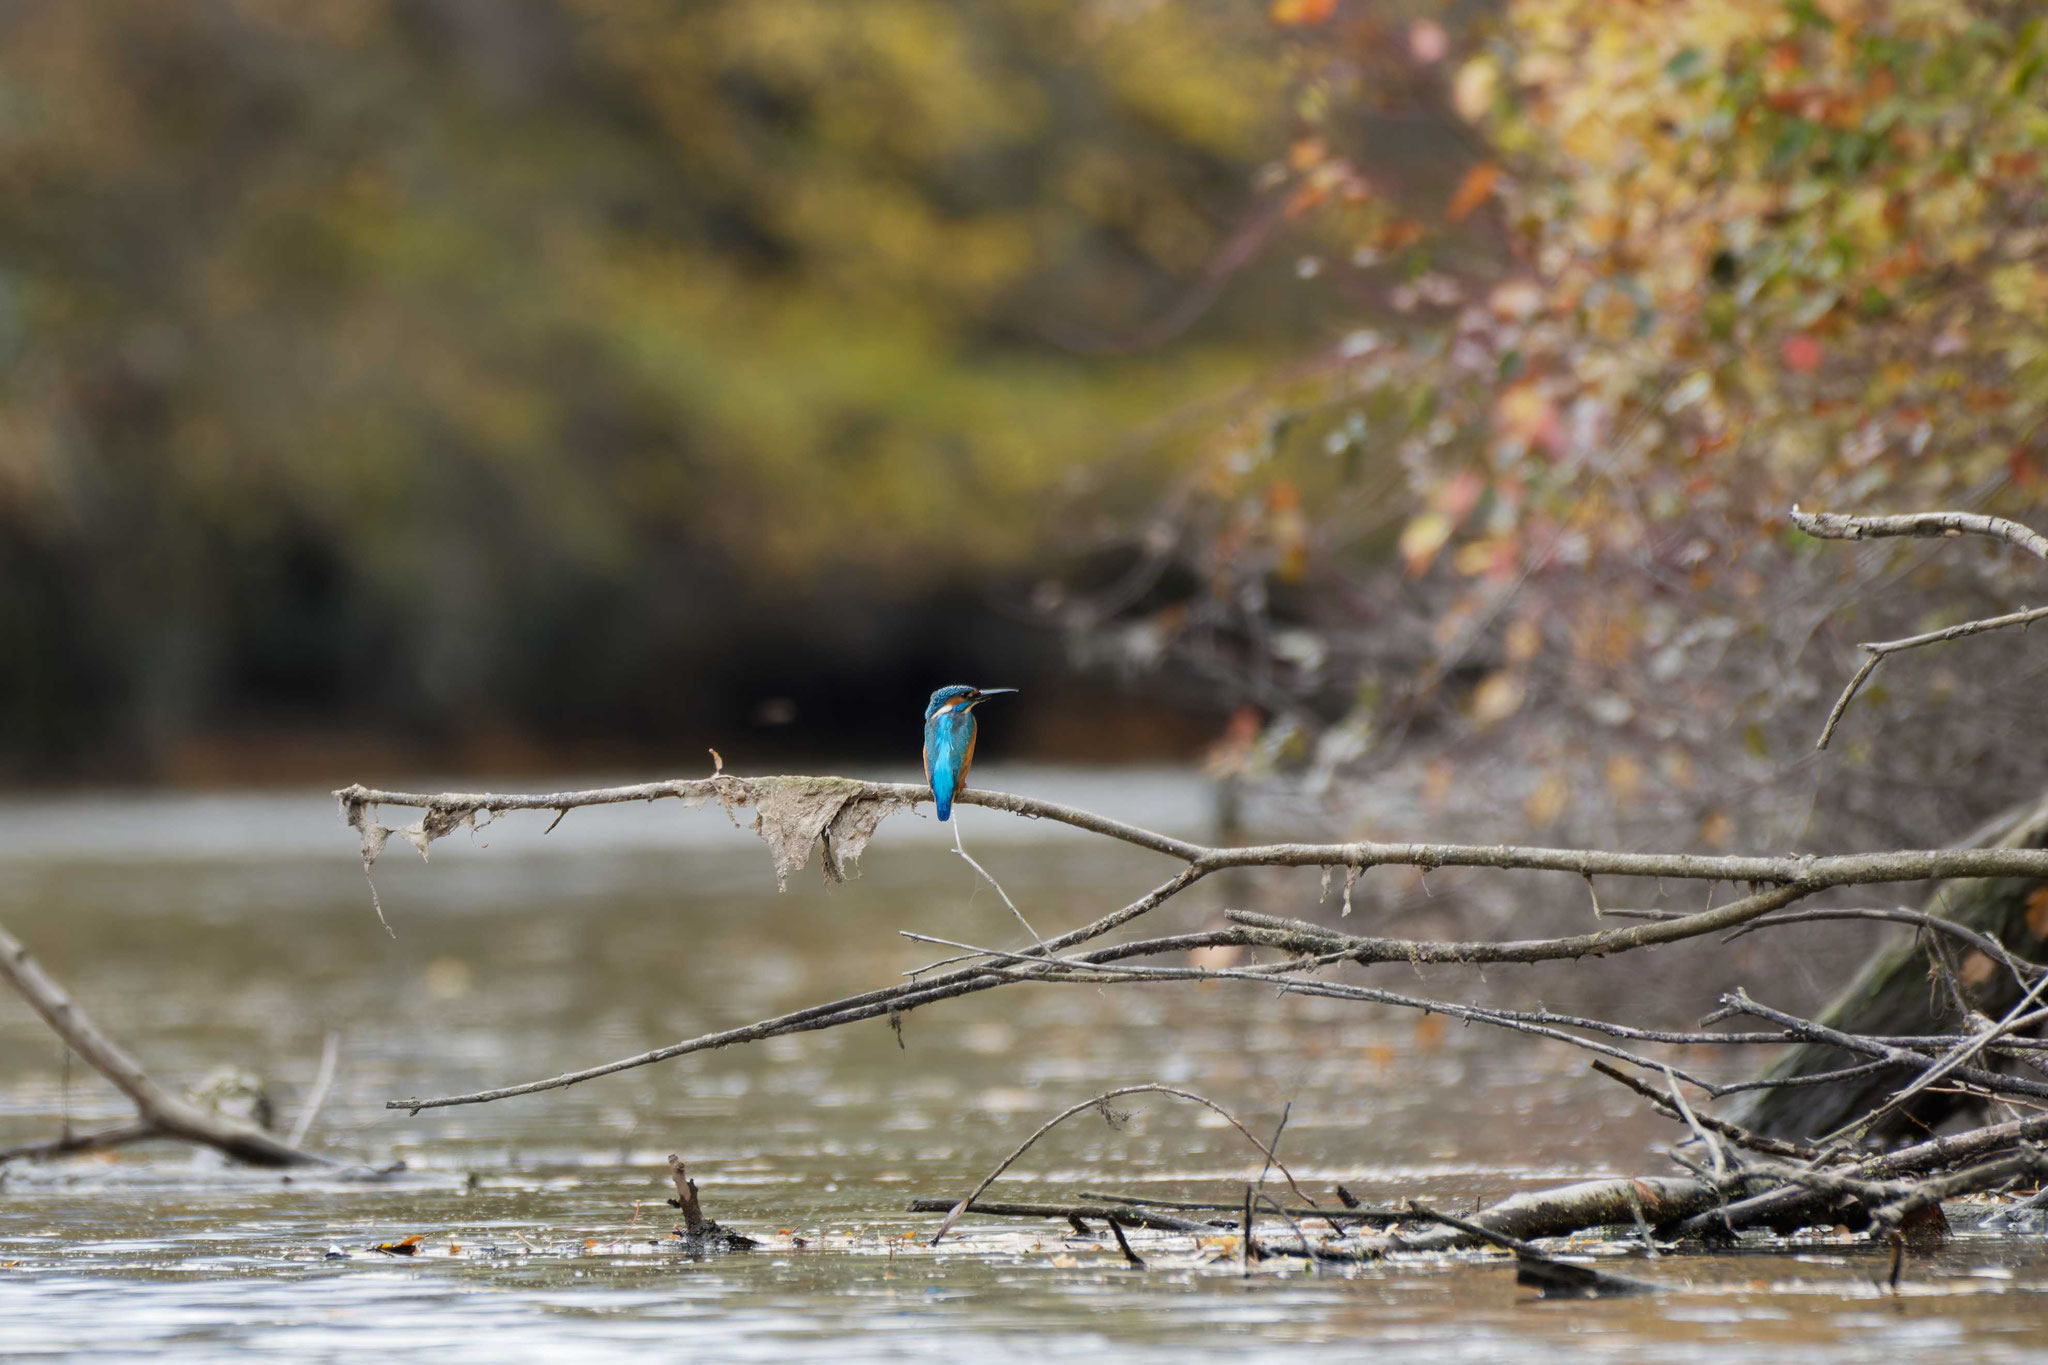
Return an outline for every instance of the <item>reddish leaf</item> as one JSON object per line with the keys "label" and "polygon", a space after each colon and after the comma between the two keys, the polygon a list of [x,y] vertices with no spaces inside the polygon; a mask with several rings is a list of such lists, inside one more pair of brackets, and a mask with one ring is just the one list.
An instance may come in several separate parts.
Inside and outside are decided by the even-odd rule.
{"label": "reddish leaf", "polygon": [[1798,373],[1811,373],[1819,367],[1823,358],[1823,349],[1820,343],[1810,335],[1802,333],[1787,337],[1781,344],[1781,355],[1784,362],[1789,368]]}
{"label": "reddish leaf", "polygon": [[1319,24],[1330,18],[1336,9],[1336,0],[1274,0],[1269,9],[1269,17],[1273,23],[1286,27],[1295,27]]}
{"label": "reddish leaf", "polygon": [[1501,174],[1499,162],[1488,160],[1474,165],[1464,176],[1445,209],[1446,220],[1454,223],[1462,220],[1484,204],[1494,193]]}

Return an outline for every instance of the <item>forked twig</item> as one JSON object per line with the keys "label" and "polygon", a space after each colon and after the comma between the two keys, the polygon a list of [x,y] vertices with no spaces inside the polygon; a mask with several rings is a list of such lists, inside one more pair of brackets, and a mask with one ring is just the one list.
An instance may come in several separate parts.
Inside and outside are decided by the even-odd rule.
{"label": "forked twig", "polygon": [[[1965,512],[1938,512],[1875,516],[1804,512],[1795,505],[1789,516],[1796,526],[1815,538],[1851,541],[1895,537],[1954,537],[1971,534],[2000,540],[2040,559],[2048,560],[2048,538],[2024,525],[2004,518]],[[1824,750],[1856,694],[1885,658],[1895,653],[2048,619],[2048,608],[2036,608],[1968,622],[1896,640],[1860,644],[1866,656],[1832,706],[1815,747]]]}

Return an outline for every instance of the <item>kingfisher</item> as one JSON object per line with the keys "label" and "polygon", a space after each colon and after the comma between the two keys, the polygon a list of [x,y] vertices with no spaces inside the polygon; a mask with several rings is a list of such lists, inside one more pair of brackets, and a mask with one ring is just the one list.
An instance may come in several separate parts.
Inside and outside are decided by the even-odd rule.
{"label": "kingfisher", "polygon": [[943,686],[932,694],[925,715],[924,742],[924,765],[928,783],[935,799],[938,820],[948,821],[955,796],[964,786],[974,755],[978,728],[972,709],[992,696],[1017,692],[1015,688],[979,689],[964,685]]}

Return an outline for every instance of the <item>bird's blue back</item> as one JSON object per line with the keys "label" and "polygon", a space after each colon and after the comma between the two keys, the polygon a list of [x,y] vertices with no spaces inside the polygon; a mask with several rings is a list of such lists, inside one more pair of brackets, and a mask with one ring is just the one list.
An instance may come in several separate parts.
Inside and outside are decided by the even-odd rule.
{"label": "bird's blue back", "polygon": [[972,761],[976,734],[976,722],[967,700],[975,689],[963,686],[941,688],[934,693],[926,713],[924,740],[925,766],[936,804],[937,816],[941,823],[949,819],[954,797],[963,786]]}

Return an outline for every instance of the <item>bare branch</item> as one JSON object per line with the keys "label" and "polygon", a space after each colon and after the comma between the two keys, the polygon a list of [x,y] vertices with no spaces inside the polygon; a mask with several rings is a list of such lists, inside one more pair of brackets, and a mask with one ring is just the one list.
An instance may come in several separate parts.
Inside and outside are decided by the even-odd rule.
{"label": "bare branch", "polygon": [[[1058,803],[987,790],[967,789],[956,801],[1068,825],[1180,859],[1202,874],[1238,867],[1465,867],[1566,872],[1583,877],[1597,875],[1806,885],[1813,888],[1983,876],[2048,876],[2048,850],[1959,848],[1837,855],[1724,856],[1444,843],[1292,843],[1220,848],[1193,843]],[[514,810],[549,810],[672,798],[700,804],[716,801],[733,808],[756,805],[761,792],[778,784],[801,783],[832,790],[842,800],[893,803],[906,807],[930,799],[929,790],[919,784],[867,782],[835,777],[773,777],[746,779],[723,774],[717,778],[656,782],[633,786],[550,793],[407,793],[352,786],[335,793],[351,826],[394,832],[369,822],[367,810],[385,804],[424,810],[421,823],[402,832],[414,840],[440,838],[476,815]]]}
{"label": "bare branch", "polygon": [[1725,936],[1724,942],[1767,928],[1800,923],[1847,920],[1880,920],[1913,925],[1924,930],[1960,939],[2006,967],[2023,988],[2029,976],[2038,976],[2048,971],[2048,967],[2012,956],[1996,938],[1943,917],[1902,907],[1888,908],[1862,907],[1825,907],[1781,912],[1753,920]]}
{"label": "bare branch", "polygon": [[[1694,1116],[1697,1123],[1736,1144],[1765,1154],[1802,1159],[1814,1157],[1817,1149],[1755,1133],[1738,1125],[1710,1116]],[[1593,1070],[1637,1093],[1665,1116],[1675,1119],[1683,1118],[1672,1097],[1602,1061],[1595,1061],[1590,1064]]]}
{"label": "bare branch", "polygon": [[[2048,1114],[2040,1114],[1942,1137],[1856,1161],[1841,1169],[1848,1177],[1883,1180],[1948,1167],[1965,1160],[1998,1152],[2020,1143],[2048,1138]],[[1680,1231],[1689,1236],[1712,1235],[1723,1226],[1740,1227],[1795,1217],[1815,1202],[1813,1189],[1784,1185],[1687,1219]]]}
{"label": "bare branch", "polygon": [[[2026,526],[2003,518],[1964,512],[1940,512],[1870,517],[1825,513],[1805,513],[1795,505],[1790,518],[1804,532],[1821,539],[1858,540],[1893,537],[1955,537],[1970,533],[2000,540],[2036,557],[2048,561],[2048,538]],[[1838,725],[1859,690],[1887,656],[1902,651],[1947,642],[1990,631],[2048,619],[2048,608],[2022,610],[1997,617],[1975,620],[1897,640],[1860,644],[1866,656],[1831,708],[1815,748],[1826,749]]]}
{"label": "bare branch", "polygon": [[1878,1225],[1887,1229],[1899,1227],[1907,1217],[1920,1210],[1936,1206],[1943,1200],[1988,1189],[2020,1175],[2039,1177],[2048,1173],[2048,1156],[2035,1149],[2023,1148],[2017,1152],[1922,1182],[1898,1198],[1874,1211],[1873,1218]]}
{"label": "bare branch", "polygon": [[[1688,1178],[1638,1177],[1588,1181],[1554,1189],[1519,1193],[1475,1213],[1463,1221],[1484,1229],[1486,1240],[1497,1234],[1526,1240],[1581,1231],[1591,1227],[1632,1225],[1639,1215],[1654,1226],[1661,1227],[1712,1209],[1721,1193],[1708,1182]],[[1417,1233],[1407,1232],[1362,1239],[1361,1250],[1368,1255],[1399,1251],[1439,1251],[1465,1244],[1476,1235],[1446,1224]]]}
{"label": "bare branch", "polygon": [[[1741,989],[1721,996],[1722,1002],[1738,1012],[1769,1020],[1805,1034],[1808,1039],[1847,1051],[1917,1068],[1928,1066],[1929,1059],[1905,1049],[1891,1046],[1862,1035],[1851,1034],[1765,1006],[1751,999]],[[1947,1073],[1993,1093],[2013,1093],[2048,1099],[2048,1082],[2037,1082],[1951,1062]]]}
{"label": "bare branch", "polygon": [[1807,513],[1794,505],[1789,517],[1805,533],[1819,539],[1858,540],[1894,537],[1953,537],[1971,533],[1998,539],[2044,560],[2048,560],[2048,538],[2024,525],[2002,518],[1966,512],[1934,512],[1881,516],[1862,516],[1834,513]]}
{"label": "bare branch", "polygon": [[[30,954],[25,945],[0,928],[0,978],[5,978],[63,1042],[124,1094],[136,1108],[139,1122],[83,1136],[98,1148],[153,1137],[177,1138],[215,1148],[238,1160],[265,1167],[326,1164],[326,1159],[300,1150],[251,1125],[208,1112],[160,1087],[122,1047],[101,1031]],[[32,1144],[26,1149],[13,1149],[12,1155],[45,1155],[67,1150],[87,1150],[59,1139],[55,1144]]]}
{"label": "bare branch", "polygon": [[56,1138],[30,1142],[0,1149],[0,1164],[19,1159],[38,1160],[49,1157],[103,1151],[137,1142],[168,1136],[162,1128],[152,1122],[138,1120],[80,1133],[67,1133]]}
{"label": "bare branch", "polygon": [[1913,636],[1885,642],[1866,642],[1859,646],[1867,656],[1834,703],[1815,748],[1824,750],[1855,695],[1886,657],[1902,651],[1942,643],[2013,626],[2025,626],[2048,617],[2048,608],[2025,609],[1997,617],[1974,620]]}
{"label": "bare branch", "polygon": [[[1209,1235],[1217,1233],[1223,1225],[1189,1220],[1108,1201],[1097,1203],[1089,1196],[1082,1196],[1086,1202],[1071,1205],[1036,1202],[995,1201],[976,1202],[966,1212],[999,1217],[1060,1218],[1096,1219],[1114,1224],[1119,1222],[1154,1230]],[[905,1208],[913,1213],[948,1213],[956,1207],[957,1201],[937,1198],[915,1198]]]}

